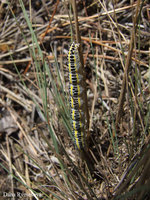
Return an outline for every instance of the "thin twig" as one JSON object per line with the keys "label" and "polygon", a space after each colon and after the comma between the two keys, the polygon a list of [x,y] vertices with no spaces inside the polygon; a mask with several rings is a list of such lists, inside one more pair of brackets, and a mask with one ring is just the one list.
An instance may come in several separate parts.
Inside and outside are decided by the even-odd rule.
{"label": "thin twig", "polygon": [[136,33],[137,27],[137,25],[139,17],[138,17],[140,13],[140,2],[142,1],[138,0],[137,4],[136,13],[134,18],[133,27],[132,31],[131,38],[129,45],[129,49],[127,57],[127,60],[125,65],[125,69],[124,73],[122,86],[120,95],[119,100],[118,112],[116,118],[116,128],[120,120],[121,116],[123,112],[123,107],[125,96],[126,89],[126,85],[128,77],[128,73],[130,68],[131,63],[134,44],[134,38]]}

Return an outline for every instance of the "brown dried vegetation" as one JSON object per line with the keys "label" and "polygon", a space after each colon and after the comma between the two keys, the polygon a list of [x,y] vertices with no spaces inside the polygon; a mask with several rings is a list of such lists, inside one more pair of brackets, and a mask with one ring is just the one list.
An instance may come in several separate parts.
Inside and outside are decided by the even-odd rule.
{"label": "brown dried vegetation", "polygon": [[[92,161],[93,171],[89,173],[86,164],[82,161],[69,136],[69,126],[65,126],[69,120],[67,100],[68,99],[67,54],[71,41],[71,35],[75,33],[74,23],[70,7],[71,3],[67,1],[49,1],[45,0],[23,1],[29,19],[37,39],[39,47],[33,41],[31,30],[28,25],[22,9],[20,0],[15,1],[11,0],[9,4],[5,1],[1,1],[0,6],[0,198],[5,199],[18,199],[17,194],[23,199],[129,199],[148,200],[150,196],[149,190],[150,186],[150,129],[149,125],[150,117],[150,8],[148,1],[129,1],[125,0],[113,1],[91,1],[80,0],[76,1],[86,77],[88,106],[90,117],[89,157]],[[45,61],[51,73],[45,72]],[[66,109],[59,103],[63,101]],[[41,48],[42,56],[38,53]],[[44,82],[39,83],[40,79]]]}

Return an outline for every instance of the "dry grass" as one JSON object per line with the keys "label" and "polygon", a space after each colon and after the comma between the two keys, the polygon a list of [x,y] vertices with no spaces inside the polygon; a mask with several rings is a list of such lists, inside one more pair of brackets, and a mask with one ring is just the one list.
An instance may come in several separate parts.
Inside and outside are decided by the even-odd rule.
{"label": "dry grass", "polygon": [[[150,184],[150,129],[149,125],[150,113],[150,30],[150,7],[147,1],[137,1],[132,4],[127,1],[86,1],[76,1],[78,13],[79,29],[82,44],[83,58],[86,76],[88,106],[90,117],[89,157],[92,161],[93,170],[89,173],[85,163],[81,160],[77,151],[73,145],[69,118],[67,55],[71,40],[75,35],[75,22],[70,7],[71,3],[67,1],[34,1],[24,2],[26,14],[22,10],[20,0],[10,2],[9,6],[4,0],[0,5],[0,142],[0,195],[2,199],[8,199],[8,195],[13,199],[17,199],[17,193],[23,199],[129,199],[148,200],[150,196],[149,190]],[[29,26],[26,16],[31,21]]]}

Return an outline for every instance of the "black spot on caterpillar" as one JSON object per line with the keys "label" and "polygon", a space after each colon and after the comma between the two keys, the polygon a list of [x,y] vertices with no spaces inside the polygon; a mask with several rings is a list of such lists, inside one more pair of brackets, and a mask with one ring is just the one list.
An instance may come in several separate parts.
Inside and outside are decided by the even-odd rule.
{"label": "black spot on caterpillar", "polygon": [[80,150],[84,149],[85,145],[85,129],[84,131],[85,125],[85,118],[83,108],[83,101],[82,97],[84,88],[82,87],[83,77],[80,73],[81,69],[80,68],[80,62],[78,50],[79,44],[76,44],[73,42],[70,47],[68,54],[68,58],[69,78],[69,93],[70,97],[69,97],[71,112],[72,128],[72,132],[74,137],[74,141],[77,148]]}

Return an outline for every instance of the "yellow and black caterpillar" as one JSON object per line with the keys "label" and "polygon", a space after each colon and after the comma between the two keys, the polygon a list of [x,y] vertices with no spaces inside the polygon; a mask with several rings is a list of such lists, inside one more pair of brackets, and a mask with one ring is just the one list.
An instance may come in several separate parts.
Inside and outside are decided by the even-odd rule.
{"label": "yellow and black caterpillar", "polygon": [[85,113],[83,107],[84,109],[83,94],[84,89],[83,84],[83,77],[81,71],[81,67],[78,50],[79,44],[76,44],[73,42],[70,47],[68,55],[68,59],[69,77],[69,97],[71,112],[72,128],[72,132],[74,137],[74,141],[76,146],[79,150],[81,150],[85,148]]}

